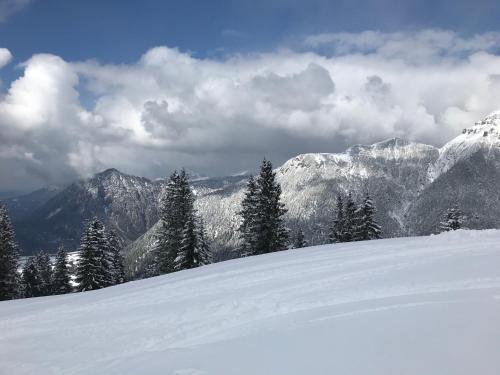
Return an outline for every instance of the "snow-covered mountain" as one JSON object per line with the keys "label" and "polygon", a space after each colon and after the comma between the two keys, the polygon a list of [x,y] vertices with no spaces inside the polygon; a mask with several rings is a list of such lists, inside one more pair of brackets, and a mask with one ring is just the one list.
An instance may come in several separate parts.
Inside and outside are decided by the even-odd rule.
{"label": "snow-covered mountain", "polygon": [[[282,186],[283,200],[288,210],[286,218],[292,231],[300,226],[310,243],[315,244],[324,242],[331,224],[335,205],[335,199],[338,192],[362,195],[368,190],[372,196],[378,209],[377,216],[386,237],[427,234],[437,232],[439,222],[448,208],[458,203],[468,216],[467,225],[472,228],[500,228],[500,196],[497,189],[500,184],[500,114],[493,113],[440,148],[395,138],[371,145],[356,145],[339,154],[306,154],[297,156],[289,160],[276,170],[278,180]],[[238,245],[237,229],[239,224],[238,212],[245,187],[244,180],[235,184],[198,194],[196,207],[204,219],[216,249],[223,252],[223,257],[227,257],[226,251]],[[157,225],[127,248],[127,263],[131,271],[140,271],[142,266],[135,261],[143,258],[152,246],[158,226]]]}
{"label": "snow-covered mountain", "polygon": [[439,156],[435,163],[429,165],[429,183],[419,196],[411,204],[408,210],[407,223],[409,234],[428,234],[433,232],[441,219],[444,208],[457,204],[467,215],[466,225],[471,228],[500,228],[500,222],[500,112],[495,112],[473,126],[463,130],[463,133],[443,146],[439,151]]}
{"label": "snow-covered mountain", "polygon": [[114,169],[109,169],[90,178],[77,181],[59,193],[36,210],[25,220],[15,224],[16,233],[21,246],[25,253],[32,253],[42,249],[54,252],[61,242],[70,250],[77,249],[79,243],[84,221],[94,216],[102,218],[109,227],[115,230],[125,244],[134,240],[146,231],[158,220],[157,203],[161,187],[161,182],[155,183],[147,179],[124,174]]}
{"label": "snow-covered mountain", "polygon": [[93,375],[98,374],[147,375],[226,375],[285,374],[289,375],[332,374],[412,375],[433,374],[462,375],[470,374],[500,375],[500,246],[500,230],[460,231],[425,237],[392,239],[313,247],[239,259],[84,293],[0,302],[0,373],[21,375],[42,374]]}
{"label": "snow-covered mountain", "polygon": [[[283,191],[283,200],[288,210],[286,218],[292,231],[300,226],[311,244],[324,242],[333,215],[336,193],[353,191],[358,196],[370,191],[378,210],[377,217],[387,237],[435,233],[439,221],[447,208],[458,202],[468,217],[466,224],[472,228],[500,228],[500,197],[498,190],[500,183],[500,113],[493,113],[440,148],[395,138],[370,145],[356,145],[339,154],[307,154],[296,156],[275,170]],[[166,180],[153,181],[124,174],[114,170],[108,170],[89,179],[77,182],[38,209],[18,232],[22,243],[28,250],[43,246],[53,246],[62,239],[72,250],[77,245],[82,225],[81,221],[90,216],[96,215],[101,217],[120,234],[125,244],[140,237],[126,249],[129,264],[134,268],[138,259],[142,259],[153,243],[156,231],[157,204]],[[238,244],[237,230],[239,223],[238,212],[245,188],[246,174],[217,178],[196,178],[191,182],[196,196],[196,208],[203,217],[219,258],[232,257],[228,252]]]}
{"label": "snow-covered mountain", "polygon": [[463,130],[462,134],[446,144],[439,151],[439,158],[429,167],[429,179],[432,181],[451,169],[457,162],[467,159],[477,152],[481,152],[489,159],[494,160],[499,164],[500,146],[500,111],[491,114],[471,127]]}

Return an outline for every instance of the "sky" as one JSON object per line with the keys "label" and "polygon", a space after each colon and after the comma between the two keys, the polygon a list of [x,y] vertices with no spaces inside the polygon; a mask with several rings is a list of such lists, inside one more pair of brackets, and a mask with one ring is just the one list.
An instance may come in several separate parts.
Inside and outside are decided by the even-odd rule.
{"label": "sky", "polygon": [[396,136],[440,146],[492,111],[500,109],[500,31],[498,25],[500,2],[487,0],[465,1],[348,0],[344,1],[311,0],[197,1],[0,0],[0,191],[27,190],[53,185],[62,185],[111,167],[127,173],[154,178],[165,176],[180,166],[204,175],[225,175],[255,169],[264,156],[278,165],[297,154],[309,152],[341,152],[355,143],[369,144]]}

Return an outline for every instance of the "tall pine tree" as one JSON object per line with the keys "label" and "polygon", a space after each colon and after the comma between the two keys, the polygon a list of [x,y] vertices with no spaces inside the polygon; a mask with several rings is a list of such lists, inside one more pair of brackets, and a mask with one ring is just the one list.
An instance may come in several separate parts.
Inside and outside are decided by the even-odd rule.
{"label": "tall pine tree", "polygon": [[258,213],[258,188],[255,180],[253,176],[250,176],[248,180],[246,192],[241,204],[241,210],[239,213],[242,219],[240,226],[238,229],[242,244],[240,250],[241,256],[246,256],[254,254],[256,252],[257,234],[257,230],[256,225]]}
{"label": "tall pine tree", "polygon": [[111,230],[106,233],[106,239],[108,247],[108,260],[110,263],[110,272],[109,270],[112,285],[123,283],[125,280],[124,262],[119,239],[114,231]]}
{"label": "tall pine tree", "polygon": [[108,260],[106,253],[108,247],[105,235],[105,227],[99,219],[95,218],[88,223],[81,240],[80,251],[80,259],[77,266],[76,279],[79,291],[86,291],[98,289],[108,286],[110,278]]}
{"label": "tall pine tree", "polygon": [[195,216],[193,215],[188,220],[184,228],[181,244],[175,263],[175,271],[193,268],[212,263],[212,255],[206,238],[203,221]]}
{"label": "tall pine tree", "polygon": [[330,243],[337,243],[344,242],[345,234],[345,227],[344,206],[343,199],[340,193],[337,195],[336,208],[336,216],[333,222],[329,237]]}
{"label": "tall pine tree", "polygon": [[199,258],[196,252],[197,246],[197,236],[195,220],[193,215],[190,215],[185,225],[182,233],[182,237],[175,261],[175,270],[178,271],[180,270],[194,268],[199,266]]}
{"label": "tall pine tree", "polygon": [[199,257],[199,265],[205,265],[213,263],[213,255],[209,244],[207,238],[205,230],[205,226],[203,220],[200,218],[198,218],[197,223],[197,246],[196,251]]}
{"label": "tall pine tree", "polygon": [[50,258],[48,254],[42,250],[36,255],[35,260],[36,265],[38,272],[40,280],[40,285],[41,295],[47,296],[52,294],[52,266],[50,260]]}
{"label": "tall pine tree", "polygon": [[158,273],[162,274],[174,271],[176,268],[178,254],[181,248],[186,228],[187,221],[194,220],[194,198],[189,183],[188,175],[183,168],[179,174],[176,170],[171,176],[167,185],[165,194],[162,200],[160,214],[162,226],[158,236],[158,247],[157,251]]}
{"label": "tall pine tree", "polygon": [[34,257],[29,257],[23,267],[21,282],[22,294],[25,298],[38,297],[43,295],[41,286],[42,282],[41,281],[39,272]]}
{"label": "tall pine tree", "polygon": [[7,300],[15,298],[18,294],[19,290],[19,276],[17,273],[18,261],[19,259],[18,246],[16,242],[13,228],[5,206],[0,201],[0,300]]}
{"label": "tall pine tree", "polygon": [[352,193],[349,193],[346,199],[344,210],[344,217],[343,242],[350,242],[356,240],[356,233],[358,222],[358,218],[356,212],[356,205],[352,197]]}
{"label": "tall pine tree", "polygon": [[52,285],[53,294],[62,294],[71,293],[72,289],[70,275],[68,265],[67,257],[67,253],[63,246],[60,246],[57,253],[53,272]]}
{"label": "tall pine tree", "polygon": [[284,223],[283,216],[287,211],[281,201],[281,188],[279,184],[276,180],[276,175],[272,168],[271,162],[264,159],[261,165],[260,172],[254,187],[252,180],[249,180],[245,197],[242,203],[242,208],[240,215],[243,219],[240,231],[242,238],[245,255],[252,255],[272,252],[286,249],[288,244],[288,232]]}
{"label": "tall pine tree", "polygon": [[382,235],[381,228],[375,220],[374,216],[375,212],[375,208],[373,202],[370,197],[368,193],[367,193],[361,205],[358,209],[357,214],[358,222],[355,240],[365,240],[380,239]]}

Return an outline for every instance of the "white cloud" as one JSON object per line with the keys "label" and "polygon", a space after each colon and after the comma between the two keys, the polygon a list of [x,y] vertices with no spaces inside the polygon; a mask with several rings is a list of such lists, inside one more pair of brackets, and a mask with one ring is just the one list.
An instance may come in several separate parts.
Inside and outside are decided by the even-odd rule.
{"label": "white cloud", "polygon": [[[162,47],[150,49],[133,65],[104,65],[94,62],[67,62],[56,56],[36,55],[25,63],[23,76],[14,81],[0,104],[0,140],[5,150],[0,156],[1,175],[15,162],[22,176],[11,181],[24,181],[35,174],[39,182],[52,183],[112,166],[133,173],[154,176],[167,173],[169,169],[183,165],[191,169],[214,174],[250,168],[264,155],[280,162],[300,152],[334,152],[354,143],[369,143],[393,136],[398,136],[439,145],[458,134],[461,129],[500,107],[500,57],[490,51],[498,46],[491,33],[464,39],[450,32],[428,30],[413,34],[362,33],[309,37],[306,43],[322,48],[337,43],[343,46],[323,53],[314,50],[299,52],[284,50],[263,54],[238,55],[224,60],[198,59],[174,49]],[[96,102],[91,108],[83,108],[79,95],[91,95]]]}
{"label": "white cloud", "polygon": [[451,31],[443,30],[420,30],[412,33],[408,32],[399,32],[385,33],[377,31],[366,31],[358,33],[327,33],[308,36],[304,41],[305,46],[325,49],[336,55],[360,53],[371,53],[390,58],[398,58],[411,62],[428,62],[430,58],[457,57],[461,59],[464,55],[500,47],[500,32],[485,33],[467,37],[463,37]]}
{"label": "white cloud", "polygon": [[8,49],[4,48],[0,48],[0,68],[4,67],[6,65],[10,62],[12,58],[12,54],[11,53]]}

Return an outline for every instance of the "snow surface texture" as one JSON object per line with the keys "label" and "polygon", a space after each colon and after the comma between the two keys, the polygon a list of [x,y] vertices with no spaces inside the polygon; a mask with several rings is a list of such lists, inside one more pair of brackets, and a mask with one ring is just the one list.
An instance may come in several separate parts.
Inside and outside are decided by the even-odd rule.
{"label": "snow surface texture", "polygon": [[500,368],[500,230],[460,231],[427,237],[405,238],[313,247],[229,261],[173,274],[125,284],[93,292],[4,302],[0,302],[0,373],[8,375],[33,374],[93,375],[98,374],[257,375],[408,374],[471,375],[499,375]]}

